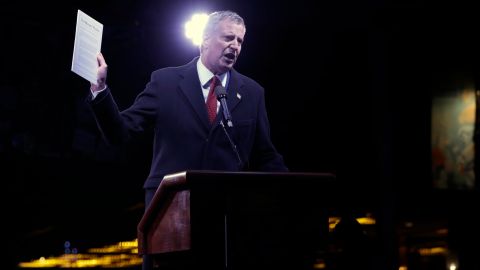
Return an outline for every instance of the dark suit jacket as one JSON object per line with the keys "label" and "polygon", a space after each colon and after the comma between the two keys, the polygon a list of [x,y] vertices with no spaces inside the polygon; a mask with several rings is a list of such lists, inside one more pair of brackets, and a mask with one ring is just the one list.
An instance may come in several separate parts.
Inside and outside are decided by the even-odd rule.
{"label": "dark suit jacket", "polygon": [[145,189],[157,187],[164,175],[187,170],[213,170],[236,171],[243,170],[266,171],[287,171],[282,158],[273,146],[270,137],[269,124],[265,107],[264,90],[258,83],[232,69],[227,89],[227,102],[234,126],[226,129],[236,146],[244,165],[239,166],[238,158],[220,124],[222,114],[220,110],[213,126],[209,124],[205,103],[196,67],[197,57],[185,66],[163,68],[153,72],[150,81],[129,109],[119,112],[109,89],[100,93],[91,103],[98,123],[106,139],[111,143],[123,143],[139,132],[152,128],[154,132],[153,156],[150,173],[144,185]]}

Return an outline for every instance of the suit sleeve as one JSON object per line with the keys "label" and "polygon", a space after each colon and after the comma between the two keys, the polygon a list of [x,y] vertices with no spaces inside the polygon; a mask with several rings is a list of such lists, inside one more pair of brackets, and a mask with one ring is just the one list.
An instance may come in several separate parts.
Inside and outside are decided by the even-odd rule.
{"label": "suit sleeve", "polygon": [[121,113],[111,93],[110,89],[107,89],[98,95],[95,99],[90,102],[98,125],[106,141],[114,145],[118,145],[126,142],[136,135],[142,133],[147,129],[151,127],[156,114],[155,97],[155,83],[153,79],[147,84],[147,88],[139,94],[132,105]]}

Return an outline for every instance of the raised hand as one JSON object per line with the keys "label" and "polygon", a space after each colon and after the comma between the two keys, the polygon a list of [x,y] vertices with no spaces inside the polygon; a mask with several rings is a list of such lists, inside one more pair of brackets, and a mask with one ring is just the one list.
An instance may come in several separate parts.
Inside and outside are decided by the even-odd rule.
{"label": "raised hand", "polygon": [[98,53],[97,56],[98,67],[97,70],[97,84],[95,84],[91,83],[90,91],[94,92],[102,90],[106,88],[106,84],[107,70],[108,67],[102,53]]}

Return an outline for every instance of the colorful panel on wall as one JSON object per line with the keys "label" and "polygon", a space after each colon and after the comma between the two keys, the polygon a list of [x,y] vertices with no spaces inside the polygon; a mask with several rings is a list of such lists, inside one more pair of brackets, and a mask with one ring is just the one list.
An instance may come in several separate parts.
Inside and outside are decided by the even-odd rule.
{"label": "colorful panel on wall", "polygon": [[475,91],[473,87],[468,87],[437,97],[433,97],[432,110],[432,159],[433,187],[443,189],[473,189],[475,185],[474,162],[474,142],[473,137],[475,125],[475,110],[476,106],[475,97]]}

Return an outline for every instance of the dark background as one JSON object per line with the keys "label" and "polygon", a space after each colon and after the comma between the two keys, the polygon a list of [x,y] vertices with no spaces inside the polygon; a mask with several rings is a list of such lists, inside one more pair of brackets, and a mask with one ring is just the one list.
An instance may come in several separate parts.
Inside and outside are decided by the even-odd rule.
{"label": "dark background", "polygon": [[0,119],[0,179],[4,186],[2,200],[8,235],[9,259],[13,262],[62,253],[64,241],[72,241],[72,245],[82,247],[136,238],[136,226],[143,210],[142,186],[150,165],[150,134],[127,151],[110,147],[103,143],[84,99],[88,93],[89,83],[70,71],[77,8],[104,24],[102,51],[109,66],[107,81],[121,109],[127,108],[149,80],[150,73],[157,68],[185,64],[199,53],[184,36],[183,24],[195,12],[231,9],[243,16],[247,26],[245,42],[236,69],[253,78],[265,87],[273,141],[291,170],[297,172],[332,172],[352,190],[362,187],[395,205],[394,199],[431,188],[430,141],[430,119],[431,97],[437,90],[450,84],[457,73],[475,78],[478,64],[479,19],[473,7],[459,2],[442,4],[432,1],[262,1],[83,1],[65,2],[19,1],[1,4]]}

